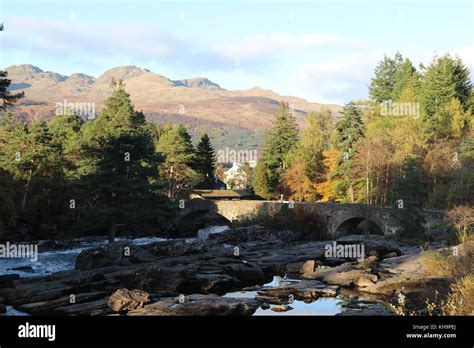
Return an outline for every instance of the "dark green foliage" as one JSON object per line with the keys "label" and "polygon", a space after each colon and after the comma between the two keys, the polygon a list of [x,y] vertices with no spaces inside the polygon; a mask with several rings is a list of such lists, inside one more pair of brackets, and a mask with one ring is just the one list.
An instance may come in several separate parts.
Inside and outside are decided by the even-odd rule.
{"label": "dark green foliage", "polygon": [[171,126],[165,129],[158,142],[156,149],[160,155],[164,158],[164,162],[160,166],[160,176],[166,181],[164,187],[166,193],[169,198],[173,200],[187,198],[196,184],[202,181],[202,176],[195,170],[197,162],[195,150],[191,142],[191,138],[183,125]]}
{"label": "dark green foliage", "polygon": [[285,189],[282,177],[289,161],[288,154],[295,149],[298,143],[298,129],[295,118],[290,112],[288,103],[282,102],[279,110],[275,117],[274,126],[266,134],[263,146],[263,154],[258,163],[264,168],[257,168],[252,186],[256,194],[265,198],[276,198],[285,192]]}
{"label": "dark green foliage", "polygon": [[196,147],[196,168],[197,172],[201,174],[204,179],[197,187],[200,188],[214,188],[214,175],[216,167],[216,156],[215,152],[208,135],[205,132],[201,137],[199,142]]}
{"label": "dark green foliage", "polygon": [[109,241],[113,242],[117,224],[143,219],[164,218],[170,211],[170,204],[162,197],[159,182],[158,157],[155,152],[155,145],[145,121],[144,115],[134,110],[129,97],[120,83],[115,86],[114,94],[107,100],[106,105],[96,121],[91,127],[89,142],[83,147],[92,169],[90,174],[82,178],[83,187],[87,189],[88,204],[88,213],[90,217],[98,217],[110,226]]}
{"label": "dark green foliage", "polygon": [[5,110],[6,108],[11,106],[24,96],[24,92],[12,94],[11,92],[7,90],[10,85],[11,81],[11,80],[7,79],[8,74],[6,71],[0,70],[0,98],[2,102],[0,105],[0,110]]}
{"label": "dark green foliage", "polygon": [[356,146],[359,140],[363,138],[364,134],[364,126],[361,115],[361,112],[354,102],[350,102],[344,106],[341,119],[336,123],[336,132],[337,144],[340,154],[334,171],[331,176],[338,179],[338,181],[335,194],[336,200],[344,202],[354,202],[354,194],[353,190],[355,185],[359,180],[352,178],[350,174],[352,166],[352,162],[356,152]]}
{"label": "dark green foliage", "polygon": [[422,181],[422,172],[418,163],[414,158],[407,158],[402,166],[400,175],[396,177],[392,189],[392,199],[395,204],[400,200],[403,202],[403,208],[412,209],[418,209],[422,208],[426,197],[426,190]]}
{"label": "dark green foliage", "polygon": [[387,101],[392,99],[393,91],[394,87],[396,83],[397,75],[397,71],[399,67],[402,63],[403,59],[400,53],[397,53],[393,59],[389,57],[385,56],[383,60],[379,63],[375,70],[375,75],[372,79],[369,88],[369,94],[370,98],[378,102]]}
{"label": "dark green foliage", "polygon": [[14,190],[16,186],[14,181],[10,174],[0,168],[0,230],[0,239],[4,236],[6,229],[13,226],[15,221],[16,215],[15,198],[15,194]]}
{"label": "dark green foliage", "polygon": [[452,58],[448,55],[435,59],[427,69],[421,84],[421,106],[427,130],[434,138],[443,137],[450,134],[446,129],[445,114],[446,109],[453,99],[458,99],[464,110],[469,110],[472,87],[469,75],[469,70],[462,62],[459,58]]}

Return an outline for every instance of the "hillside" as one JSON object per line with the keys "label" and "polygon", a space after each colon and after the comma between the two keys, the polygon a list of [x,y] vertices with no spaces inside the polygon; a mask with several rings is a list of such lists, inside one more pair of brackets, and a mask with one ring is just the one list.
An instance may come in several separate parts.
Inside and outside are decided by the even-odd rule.
{"label": "hillside", "polygon": [[180,122],[191,126],[191,131],[196,134],[204,130],[210,131],[217,142],[227,146],[255,147],[255,138],[250,145],[245,138],[263,133],[264,129],[271,126],[273,117],[281,100],[287,101],[293,106],[295,115],[299,124],[303,125],[305,116],[312,111],[318,111],[323,107],[328,107],[336,118],[341,106],[311,103],[303,99],[291,96],[281,96],[275,92],[257,87],[245,90],[225,90],[216,83],[204,77],[197,77],[179,80],[173,80],[145,69],[132,66],[116,67],[106,71],[97,78],[80,73],[65,76],[54,72],[44,71],[32,65],[17,65],[6,68],[12,81],[10,90],[25,91],[25,98],[19,102],[17,109],[22,118],[29,119],[37,117],[48,119],[54,115],[56,103],[70,102],[77,103],[94,103],[99,113],[103,103],[110,94],[110,83],[113,78],[123,80],[136,108],[143,111],[156,122]]}

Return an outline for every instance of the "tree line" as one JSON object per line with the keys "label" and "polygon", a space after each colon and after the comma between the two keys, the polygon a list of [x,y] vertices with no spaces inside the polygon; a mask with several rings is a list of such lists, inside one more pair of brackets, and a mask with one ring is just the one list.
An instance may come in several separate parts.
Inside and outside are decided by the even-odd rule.
{"label": "tree line", "polygon": [[[473,88],[469,70],[460,59],[447,56],[435,57],[429,66],[416,68],[410,60],[398,53],[393,57],[385,57],[378,65],[370,82],[368,99],[350,102],[344,106],[337,120],[328,109],[310,113],[306,118],[306,125],[300,130],[288,104],[282,101],[275,117],[274,126],[266,131],[260,159],[252,172],[252,188],[256,195],[265,199],[290,199],[298,201],[312,201],[399,205],[408,208],[426,207],[443,209],[458,205],[473,205],[474,142],[472,118],[474,106]],[[0,119],[0,233],[25,229],[35,232],[43,225],[57,226],[58,230],[80,229],[98,225],[108,229],[112,240],[118,225],[126,223],[134,223],[165,227],[181,199],[187,198],[194,188],[213,188],[216,180],[216,156],[209,137],[204,133],[195,147],[184,125],[159,125],[147,121],[143,113],[135,109],[121,81],[111,81],[112,92],[95,120],[83,120],[70,109],[58,114],[48,122],[37,120],[29,124],[15,119],[10,107],[24,94],[13,94],[7,90],[10,83],[5,72],[0,72],[0,97],[2,101]]]}
{"label": "tree line", "polygon": [[351,101],[345,105],[338,120],[334,120],[329,110],[308,114],[305,127],[300,132],[288,104],[282,103],[275,117],[274,127],[267,131],[263,146],[263,153],[254,172],[253,186],[256,193],[266,199],[278,199],[282,197],[299,201],[325,201],[387,205],[396,204],[406,207],[426,207],[443,209],[458,205],[472,205],[474,200],[474,143],[472,118],[474,107],[474,93],[469,70],[459,58],[448,55],[434,58],[428,68],[421,65],[417,69],[410,60],[398,53],[393,57],[386,57],[378,64],[370,83],[368,100]]}
{"label": "tree line", "polygon": [[0,123],[0,228],[0,234],[8,230],[30,229],[30,236],[43,225],[57,226],[59,230],[98,225],[107,229],[112,242],[117,226],[126,223],[165,227],[169,217],[173,215],[180,199],[186,198],[194,187],[208,187],[214,185],[215,152],[207,134],[203,134],[196,147],[192,145],[191,137],[183,125],[156,125],[146,121],[143,113],[135,110],[121,80],[111,82],[112,92],[97,118],[86,122],[71,109],[57,115],[48,122],[36,120],[30,124],[16,120],[9,108],[24,94],[12,94],[7,89],[11,82],[3,72],[0,81],[0,96],[3,101]]}

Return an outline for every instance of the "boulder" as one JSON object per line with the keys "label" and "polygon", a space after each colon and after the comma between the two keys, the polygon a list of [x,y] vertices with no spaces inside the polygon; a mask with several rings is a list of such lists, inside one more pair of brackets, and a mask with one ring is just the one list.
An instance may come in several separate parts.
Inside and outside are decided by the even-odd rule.
{"label": "boulder", "polygon": [[337,244],[363,244],[365,248],[365,255],[372,255],[380,257],[389,253],[394,252],[398,255],[402,254],[400,250],[401,246],[397,241],[387,239],[383,236],[379,235],[371,235],[367,236],[363,235],[347,235],[341,237],[337,239]]}
{"label": "boulder", "polygon": [[355,266],[348,264],[343,264],[343,265],[335,267],[324,269],[319,269],[313,272],[304,274],[303,277],[307,279],[313,279],[320,280],[326,283],[336,285],[347,287],[362,286],[366,286],[370,282],[376,282],[378,278],[375,274],[370,273],[366,270],[355,269]]}
{"label": "boulder", "polygon": [[114,243],[114,244],[95,249],[90,249],[82,251],[76,260],[75,268],[78,270],[88,270],[117,265],[124,266],[128,266],[132,264],[150,262],[154,260],[153,255],[143,247],[134,245],[129,243]]}
{"label": "boulder", "polygon": [[130,290],[123,288],[119,289],[111,295],[107,302],[108,307],[112,309],[113,311],[118,312],[126,310],[127,311],[133,310],[138,308],[142,308],[149,300],[149,294],[141,290]]}
{"label": "boulder", "polygon": [[315,270],[315,261],[313,260],[307,260],[301,267],[299,271],[300,271],[301,274],[312,272]]}
{"label": "boulder", "polygon": [[250,286],[256,284],[265,282],[265,275],[262,269],[259,265],[255,263],[251,263],[247,262],[248,263],[244,263],[232,264],[225,266],[224,271],[225,269],[226,273],[240,280],[242,286]]}
{"label": "boulder", "polygon": [[271,308],[272,311],[277,312],[285,312],[289,311],[293,309],[294,308],[290,306],[285,304],[281,304],[283,305],[276,305],[272,307]]}

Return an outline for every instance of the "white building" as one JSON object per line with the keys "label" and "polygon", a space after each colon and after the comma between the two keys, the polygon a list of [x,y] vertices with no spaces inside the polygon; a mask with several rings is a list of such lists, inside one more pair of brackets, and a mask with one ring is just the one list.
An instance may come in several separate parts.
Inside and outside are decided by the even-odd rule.
{"label": "white building", "polygon": [[244,164],[242,163],[233,162],[232,167],[225,171],[224,176],[224,181],[228,189],[237,189],[244,190],[248,188],[248,184],[250,179],[247,174],[242,168]]}

